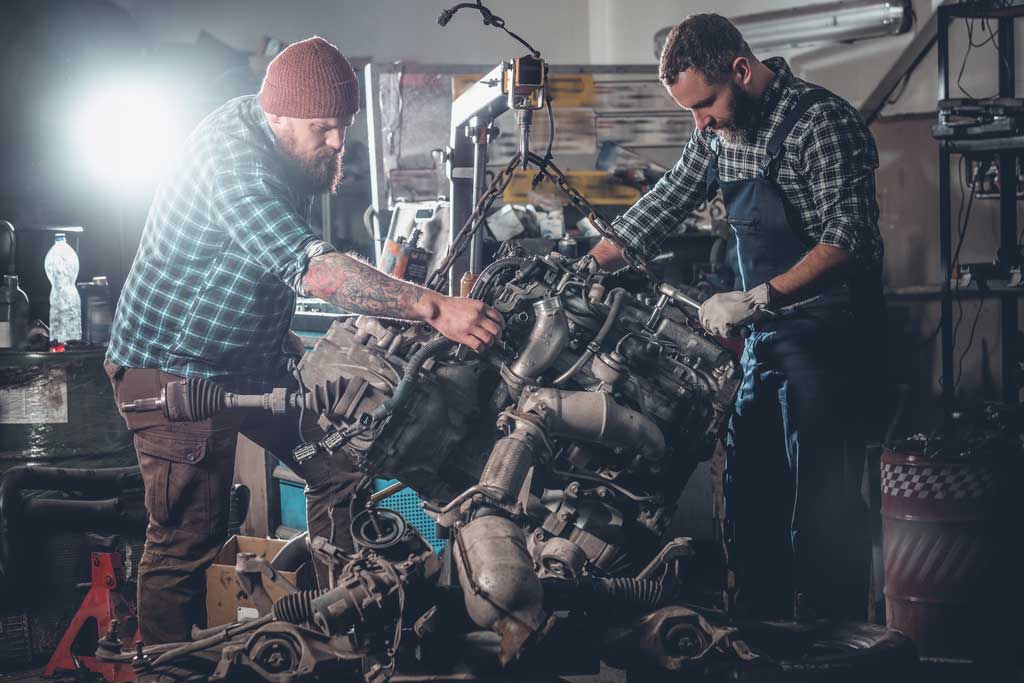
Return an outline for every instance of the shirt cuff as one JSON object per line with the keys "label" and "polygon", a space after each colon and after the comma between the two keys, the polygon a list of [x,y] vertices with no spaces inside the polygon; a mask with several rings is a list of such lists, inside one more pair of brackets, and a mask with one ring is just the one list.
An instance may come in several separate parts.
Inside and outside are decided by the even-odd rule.
{"label": "shirt cuff", "polygon": [[323,240],[313,239],[305,246],[302,258],[302,266],[295,277],[289,284],[294,291],[300,296],[308,296],[302,285],[302,281],[304,276],[307,271],[310,260],[317,256],[336,251],[335,247],[331,244]]}

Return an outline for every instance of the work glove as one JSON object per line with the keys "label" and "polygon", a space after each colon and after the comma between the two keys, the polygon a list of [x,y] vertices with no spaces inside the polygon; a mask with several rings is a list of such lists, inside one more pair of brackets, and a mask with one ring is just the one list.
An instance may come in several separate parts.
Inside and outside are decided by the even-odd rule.
{"label": "work glove", "polygon": [[706,300],[699,309],[699,319],[702,326],[710,333],[720,337],[737,336],[740,328],[769,315],[769,285],[764,283],[748,291],[738,291],[719,293]]}

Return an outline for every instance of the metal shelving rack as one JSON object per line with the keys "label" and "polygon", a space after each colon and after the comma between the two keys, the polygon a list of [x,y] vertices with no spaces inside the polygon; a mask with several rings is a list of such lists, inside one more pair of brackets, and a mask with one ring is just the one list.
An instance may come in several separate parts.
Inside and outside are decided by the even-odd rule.
{"label": "metal shelving rack", "polygon": [[[952,253],[951,160],[953,154],[994,156],[1002,169],[1015,169],[1018,156],[1024,154],[1024,135],[978,139],[945,139],[940,142],[939,157],[940,181],[940,248],[943,277],[941,303],[942,327],[942,398],[947,413],[954,408],[954,372],[953,297],[950,280]],[[1024,16],[1024,7],[992,8],[982,1],[938,6],[938,70],[939,100],[949,99],[949,27],[954,20],[985,19],[996,21],[998,28],[998,84],[1000,97],[1015,97],[1015,69],[1014,20]],[[1021,384],[1014,355],[1015,340],[1018,333],[1018,299],[1024,288],[1002,289],[988,293],[1000,299],[1001,309],[1002,368],[1001,379],[1003,402],[1018,403]],[[1005,264],[1016,264],[1020,262],[1017,219],[1017,173],[1004,174],[1000,177],[999,215],[1000,227],[999,262]]]}

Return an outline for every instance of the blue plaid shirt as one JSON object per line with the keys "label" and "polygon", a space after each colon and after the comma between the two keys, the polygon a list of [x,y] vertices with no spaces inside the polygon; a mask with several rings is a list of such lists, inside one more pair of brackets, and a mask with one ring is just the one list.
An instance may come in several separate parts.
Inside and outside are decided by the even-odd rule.
{"label": "blue plaid shirt", "polygon": [[231,100],[205,118],[187,140],[179,158],[157,188],[139,248],[117,306],[107,357],[116,364],[133,368],[153,368],[184,377],[216,378],[236,390],[259,390],[269,385],[282,366],[282,346],[289,328],[299,284],[311,256],[331,248],[314,236],[309,223],[313,197],[299,194],[289,184],[273,134],[254,95]]}
{"label": "blue plaid shirt", "polygon": [[[787,137],[775,178],[789,203],[797,211],[807,237],[813,242],[839,247],[851,253],[862,268],[880,273],[883,256],[883,245],[878,225],[879,212],[875,188],[875,171],[880,163],[874,138],[856,109],[836,95],[814,105],[804,114]],[[630,248],[648,259],[656,255],[663,240],[675,231],[689,213],[705,200],[705,176],[711,156],[712,131],[695,129],[677,164],[640,200],[611,224],[614,231]],[[768,140],[800,98],[812,85],[795,77],[785,60],[775,57],[763,62],[776,73],[761,99],[761,123],[753,140],[721,144],[719,175],[725,181],[753,178],[764,162]]]}

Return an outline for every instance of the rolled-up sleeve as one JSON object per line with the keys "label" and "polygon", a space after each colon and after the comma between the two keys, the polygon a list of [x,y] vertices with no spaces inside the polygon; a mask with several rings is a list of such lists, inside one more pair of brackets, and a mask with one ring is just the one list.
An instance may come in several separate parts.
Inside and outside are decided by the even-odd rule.
{"label": "rolled-up sleeve", "polygon": [[850,108],[826,101],[813,115],[802,137],[802,171],[806,173],[820,225],[819,243],[841,248],[851,253],[859,263],[873,265],[881,246],[881,238],[878,226],[879,211],[876,197],[875,172],[879,164],[878,153],[873,137],[857,113]]}
{"label": "rolled-up sleeve", "polygon": [[301,294],[301,280],[313,256],[334,250],[330,244],[318,239],[313,233],[308,223],[285,199],[289,196],[287,187],[277,182],[274,177],[258,170],[235,170],[215,175],[212,202],[213,212],[232,240],[264,269]]}
{"label": "rolled-up sleeve", "polygon": [[710,157],[710,150],[699,130],[694,130],[678,162],[658,182],[621,216],[613,221],[612,227],[616,235],[635,253],[646,259],[657,255],[660,244],[682,223],[686,216],[705,200],[705,175]]}

